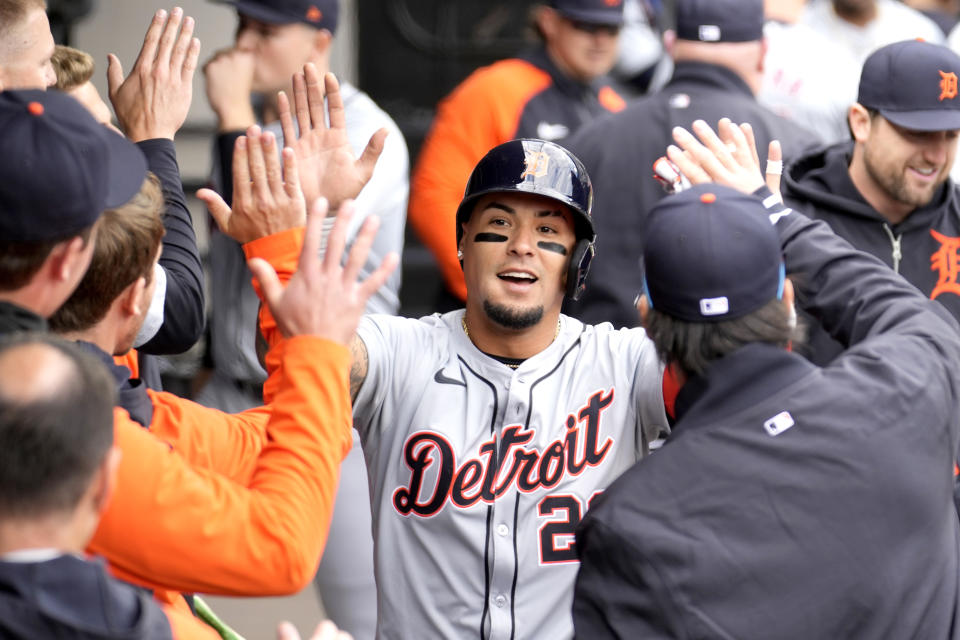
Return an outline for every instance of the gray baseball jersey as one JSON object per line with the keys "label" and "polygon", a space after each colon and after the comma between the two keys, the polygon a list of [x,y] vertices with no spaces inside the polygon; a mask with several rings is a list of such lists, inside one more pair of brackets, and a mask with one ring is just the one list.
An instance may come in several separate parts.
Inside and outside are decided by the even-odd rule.
{"label": "gray baseball jersey", "polygon": [[462,310],[418,319],[372,315],[362,319],[358,332],[369,354],[369,370],[354,406],[354,425],[361,434],[370,480],[379,607],[378,638],[561,638],[572,637],[571,596],[578,567],[573,532],[593,498],[648,450],[648,443],[667,427],[662,398],[661,369],[652,344],[641,329],[615,330],[608,324],[590,327],[563,315],[558,337],[547,349],[512,369],[479,351],[461,329]]}

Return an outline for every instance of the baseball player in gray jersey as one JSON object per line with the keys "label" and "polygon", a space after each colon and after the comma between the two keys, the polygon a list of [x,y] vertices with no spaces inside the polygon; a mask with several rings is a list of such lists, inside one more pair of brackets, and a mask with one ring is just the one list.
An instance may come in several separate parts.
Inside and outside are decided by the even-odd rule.
{"label": "baseball player in gray jersey", "polygon": [[592,187],[582,164],[561,146],[540,140],[515,140],[494,148],[476,165],[458,212],[458,242],[468,290],[466,309],[416,320],[378,315],[365,317],[352,346],[355,360],[351,374],[355,425],[361,435],[370,477],[379,597],[378,638],[563,638],[572,636],[571,601],[578,566],[573,532],[594,497],[648,451],[648,443],[666,430],[660,368],[653,346],[641,329],[614,330],[611,325],[587,326],[560,313],[562,299],[580,293],[593,252]]}

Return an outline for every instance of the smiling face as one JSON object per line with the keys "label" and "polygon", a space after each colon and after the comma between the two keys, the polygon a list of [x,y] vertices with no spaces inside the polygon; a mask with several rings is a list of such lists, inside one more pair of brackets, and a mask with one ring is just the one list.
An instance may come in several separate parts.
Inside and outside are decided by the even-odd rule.
{"label": "smiling face", "polygon": [[857,145],[850,167],[851,177],[865,199],[876,209],[894,223],[901,221],[914,210],[929,203],[937,190],[947,179],[956,153],[958,134],[956,130],[927,132],[908,130],[893,124],[880,115],[873,115],[856,127],[851,119]]}
{"label": "smiling face", "polygon": [[545,323],[554,326],[563,300],[566,270],[576,240],[572,215],[567,207],[549,198],[525,193],[497,193],[484,196],[478,200],[468,221],[463,225],[464,233],[460,247],[463,251],[463,264],[468,293],[468,313],[481,310],[487,320],[502,329],[520,331]]}

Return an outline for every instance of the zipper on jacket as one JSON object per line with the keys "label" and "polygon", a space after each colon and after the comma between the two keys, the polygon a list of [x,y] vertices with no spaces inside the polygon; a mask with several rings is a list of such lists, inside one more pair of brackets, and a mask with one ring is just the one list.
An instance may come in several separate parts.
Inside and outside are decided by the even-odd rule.
{"label": "zipper on jacket", "polygon": [[887,235],[892,245],[892,250],[893,270],[899,274],[899,265],[902,258],[901,244],[902,234],[895,236],[891,228],[887,223],[883,223],[883,228]]}

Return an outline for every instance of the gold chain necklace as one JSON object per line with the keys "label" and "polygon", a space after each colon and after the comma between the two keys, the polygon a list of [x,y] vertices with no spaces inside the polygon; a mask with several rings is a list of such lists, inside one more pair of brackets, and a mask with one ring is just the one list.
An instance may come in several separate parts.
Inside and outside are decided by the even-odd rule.
{"label": "gold chain necklace", "polygon": [[[464,332],[467,337],[471,337],[470,336],[468,328],[465,318],[465,314],[461,318],[461,325]],[[561,327],[561,321],[559,317],[558,318],[557,325],[553,339],[554,341],[558,337]]]}

